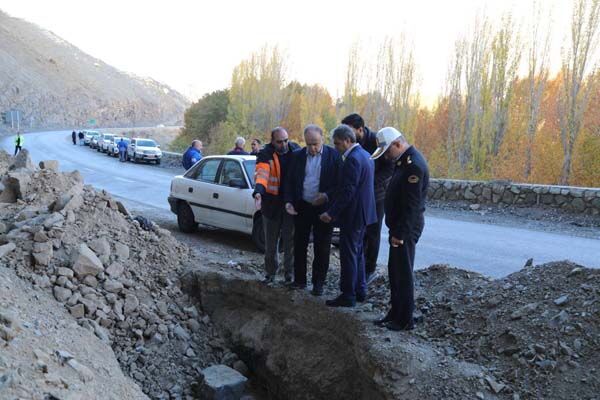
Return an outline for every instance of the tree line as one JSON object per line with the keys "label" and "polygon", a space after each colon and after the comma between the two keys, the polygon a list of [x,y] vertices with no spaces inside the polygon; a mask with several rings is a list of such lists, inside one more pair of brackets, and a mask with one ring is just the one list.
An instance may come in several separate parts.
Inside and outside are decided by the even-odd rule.
{"label": "tree line", "polygon": [[434,105],[424,105],[420,97],[418,68],[413,44],[404,36],[384,39],[377,47],[375,57],[364,57],[360,41],[351,47],[346,68],[343,94],[335,100],[323,86],[303,84],[287,78],[287,63],[285,55],[279,48],[266,46],[239,64],[233,71],[230,88],[204,95],[185,112],[185,127],[172,147],[183,148],[194,138],[201,139],[210,153],[222,153],[230,149],[236,136],[265,139],[272,127],[280,125],[287,129],[294,141],[302,142],[302,128],[309,123],[317,123],[329,132],[346,114],[359,112],[373,130],[392,125],[402,131],[427,157],[434,176],[464,179],[507,179],[519,182],[589,186],[600,186],[600,74],[596,62],[600,23],[600,0],[574,0],[570,31],[563,45],[560,67],[556,73],[550,74],[551,16],[540,1],[534,8],[529,22],[524,28],[508,13],[499,21],[492,21],[484,15],[477,16],[469,32],[455,42],[444,86]]}

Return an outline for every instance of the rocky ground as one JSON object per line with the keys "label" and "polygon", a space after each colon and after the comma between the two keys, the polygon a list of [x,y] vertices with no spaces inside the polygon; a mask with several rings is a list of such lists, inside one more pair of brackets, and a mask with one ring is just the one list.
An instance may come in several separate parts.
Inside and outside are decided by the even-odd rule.
{"label": "rocky ground", "polygon": [[[480,389],[471,397],[485,398],[540,399],[598,399],[600,391],[600,370],[597,361],[600,351],[600,270],[587,268],[565,261],[535,266],[526,266],[520,271],[498,280],[493,280],[476,273],[443,265],[436,265],[416,272],[416,295],[418,323],[415,330],[407,334],[422,339],[451,360],[460,360],[484,367],[485,374],[479,377]],[[386,275],[381,273],[369,288],[369,298],[350,311],[369,325],[367,329],[374,337],[383,337],[390,334],[387,330],[368,323],[386,313],[388,305],[389,295]],[[339,277],[339,253],[334,249],[325,294],[321,300],[336,296]],[[250,256],[246,262],[239,263],[229,260],[228,265],[240,271],[253,271],[259,276],[261,272],[260,257]],[[439,391],[434,393],[445,398],[458,398]],[[275,289],[285,287],[280,281],[271,286]],[[469,393],[468,384],[464,382],[464,393]],[[301,296],[309,298],[308,288]],[[214,262],[215,266],[225,263]]]}
{"label": "rocky ground", "polygon": [[[178,275],[180,270],[193,261],[189,248],[175,240],[170,233],[149,221],[132,217],[123,205],[107,194],[84,185],[79,173],[57,174],[57,162],[42,162],[39,169],[32,165],[25,150],[14,160],[4,153],[0,154],[0,173],[2,180],[0,199],[0,261],[21,279],[28,282],[31,295],[50,294],[69,311],[72,320],[111,347],[123,371],[140,385],[144,392],[153,398],[184,398],[190,394],[202,368],[219,363],[234,365],[238,359],[226,347],[211,324],[210,318],[199,311],[179,287]],[[12,344],[3,339],[0,345],[8,354],[22,351],[21,343]],[[12,387],[7,377],[0,390]],[[0,383],[7,372],[0,366]],[[48,310],[57,306],[49,303]],[[44,349],[50,354],[55,349]],[[74,352],[68,346],[65,351]]]}

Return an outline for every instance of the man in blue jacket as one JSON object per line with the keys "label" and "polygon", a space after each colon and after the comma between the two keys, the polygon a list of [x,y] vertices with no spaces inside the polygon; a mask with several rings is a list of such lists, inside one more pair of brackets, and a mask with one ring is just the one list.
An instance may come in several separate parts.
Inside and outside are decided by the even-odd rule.
{"label": "man in blue jacket", "polygon": [[121,162],[125,162],[126,160],[126,154],[128,145],[124,138],[122,136],[117,145],[119,153],[119,161]]}
{"label": "man in blue jacket", "polygon": [[200,140],[193,140],[190,147],[186,151],[183,155],[182,159],[182,163],[183,167],[187,170],[193,166],[197,162],[201,160],[203,156],[202,153],[203,145]]}
{"label": "man in blue jacket", "polygon": [[326,302],[327,306],[338,307],[353,307],[357,301],[362,302],[366,297],[365,262],[363,251],[363,243],[366,227],[377,221],[375,206],[374,183],[374,164],[369,155],[357,142],[356,135],[350,126],[341,124],[333,130],[333,141],[336,148],[342,155],[343,163],[337,192],[327,212],[321,214],[320,219],[325,223],[338,222],[340,227],[340,259],[341,265],[340,288],[342,293],[337,297]]}
{"label": "man in blue jacket", "polygon": [[323,130],[318,126],[310,123],[304,130],[305,147],[293,152],[291,165],[285,182],[284,193],[285,208],[287,213],[294,216],[295,231],[294,242],[294,281],[291,285],[292,288],[303,289],[307,287],[307,255],[310,233],[313,232],[314,254],[312,269],[312,294],[316,296],[322,295],[328,269],[333,226],[320,220],[319,215],[327,210],[337,187],[338,175],[341,165],[341,157],[337,151],[323,143]]}

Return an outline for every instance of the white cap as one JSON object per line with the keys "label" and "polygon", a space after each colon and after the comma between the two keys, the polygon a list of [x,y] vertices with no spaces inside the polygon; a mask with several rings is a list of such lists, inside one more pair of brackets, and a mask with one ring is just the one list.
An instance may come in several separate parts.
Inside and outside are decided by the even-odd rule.
{"label": "white cap", "polygon": [[392,127],[385,127],[378,131],[376,136],[378,147],[371,156],[372,159],[376,159],[383,155],[392,143],[397,139],[403,136],[401,132],[396,129]]}

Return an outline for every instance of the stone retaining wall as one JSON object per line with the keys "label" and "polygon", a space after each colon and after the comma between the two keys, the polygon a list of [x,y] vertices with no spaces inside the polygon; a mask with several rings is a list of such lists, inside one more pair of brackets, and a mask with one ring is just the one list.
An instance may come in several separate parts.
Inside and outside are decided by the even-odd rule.
{"label": "stone retaining wall", "polygon": [[183,174],[184,170],[182,164],[182,154],[173,152],[163,151],[162,153],[161,166],[169,168],[179,168]]}
{"label": "stone retaining wall", "polygon": [[593,215],[600,215],[600,188],[590,188],[528,184],[518,184],[507,181],[473,181],[438,179],[431,179],[428,195],[430,199],[445,201],[455,201],[459,200],[482,204],[494,204],[536,206],[544,206],[558,208],[568,211]]}
{"label": "stone retaining wall", "polygon": [[[477,181],[442,179],[431,179],[428,195],[429,199],[445,201],[467,201],[474,204],[495,204],[533,206],[543,206],[557,208],[572,212],[594,215],[600,215],[600,188],[591,188],[530,184],[520,184],[507,181]],[[182,154],[173,152],[163,152],[162,165],[166,167],[178,168],[183,172],[181,161]]]}

